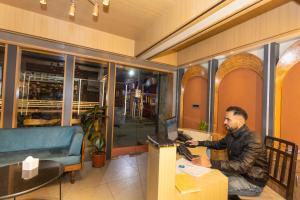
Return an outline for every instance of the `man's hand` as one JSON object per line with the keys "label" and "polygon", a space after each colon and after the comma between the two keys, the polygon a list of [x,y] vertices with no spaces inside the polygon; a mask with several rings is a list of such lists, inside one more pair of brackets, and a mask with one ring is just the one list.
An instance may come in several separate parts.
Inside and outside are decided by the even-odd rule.
{"label": "man's hand", "polygon": [[198,146],[198,141],[189,140],[185,142],[185,146],[189,147],[194,148]]}
{"label": "man's hand", "polygon": [[194,158],[192,161],[193,164],[205,167],[209,167],[208,168],[212,166],[210,160],[205,156],[199,156],[198,158]]}

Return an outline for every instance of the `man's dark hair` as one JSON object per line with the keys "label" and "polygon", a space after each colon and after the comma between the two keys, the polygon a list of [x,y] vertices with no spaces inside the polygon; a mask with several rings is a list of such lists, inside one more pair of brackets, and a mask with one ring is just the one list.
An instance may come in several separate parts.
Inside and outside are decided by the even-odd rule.
{"label": "man's dark hair", "polygon": [[228,112],[232,111],[234,115],[238,115],[242,116],[246,121],[248,119],[248,115],[246,111],[242,108],[237,106],[231,106],[227,108],[226,111],[227,112]]}

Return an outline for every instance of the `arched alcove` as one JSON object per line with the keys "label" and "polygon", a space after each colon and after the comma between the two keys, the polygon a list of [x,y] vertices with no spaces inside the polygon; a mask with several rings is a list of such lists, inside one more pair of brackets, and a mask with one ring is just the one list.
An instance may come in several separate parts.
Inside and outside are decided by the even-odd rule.
{"label": "arched alcove", "polygon": [[180,123],[180,127],[187,128],[195,129],[199,129],[199,124],[201,120],[207,121],[207,71],[204,67],[200,66],[193,66],[185,72],[182,80],[181,89],[181,104],[180,106],[181,110]]}
{"label": "arched alcove", "polygon": [[263,89],[262,70],[263,66],[261,60],[257,57],[248,53],[244,53],[232,56],[223,62],[216,74],[215,94],[215,98],[214,129],[215,132],[223,134],[227,134],[223,124],[224,119],[225,111],[228,106],[239,106],[245,109],[249,116],[247,123],[248,127],[252,130],[261,135],[262,119],[262,93]]}
{"label": "arched alcove", "polygon": [[300,92],[299,88],[300,82],[300,40],[286,50],[282,57],[280,58],[276,68],[276,72],[275,109],[275,137],[280,137],[296,143],[300,146],[300,126],[299,128],[300,120],[300,100]]}

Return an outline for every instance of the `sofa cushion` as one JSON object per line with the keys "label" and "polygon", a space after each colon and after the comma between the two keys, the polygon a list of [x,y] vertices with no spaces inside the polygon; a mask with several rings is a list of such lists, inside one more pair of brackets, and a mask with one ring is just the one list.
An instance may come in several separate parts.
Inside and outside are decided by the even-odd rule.
{"label": "sofa cushion", "polygon": [[75,133],[72,138],[72,139],[69,149],[68,155],[81,155],[81,146],[83,138],[83,134],[79,133]]}
{"label": "sofa cushion", "polygon": [[31,150],[4,152],[0,153],[0,166],[2,166],[19,162],[23,161],[27,156],[32,156],[36,158],[38,158],[42,160],[54,160],[59,162],[65,165],[77,164],[80,163],[80,156],[68,156],[69,149],[67,148],[54,148],[52,149],[47,149],[37,150],[35,149]]}
{"label": "sofa cushion", "polygon": [[77,127],[62,127],[37,127],[27,128],[5,129],[0,129],[0,152],[19,151],[31,149],[43,149],[56,148],[69,147],[73,135]]}
{"label": "sofa cushion", "polygon": [[64,157],[51,157],[44,160],[53,160],[63,164],[64,166],[76,164],[80,164],[81,158],[81,156],[68,156]]}

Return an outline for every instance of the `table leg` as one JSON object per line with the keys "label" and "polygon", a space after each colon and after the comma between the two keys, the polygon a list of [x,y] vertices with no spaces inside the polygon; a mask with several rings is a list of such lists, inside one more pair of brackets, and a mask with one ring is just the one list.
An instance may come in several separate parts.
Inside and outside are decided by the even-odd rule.
{"label": "table leg", "polygon": [[62,193],[61,184],[62,180],[60,179],[62,179],[60,176],[59,181],[59,199],[62,200]]}

